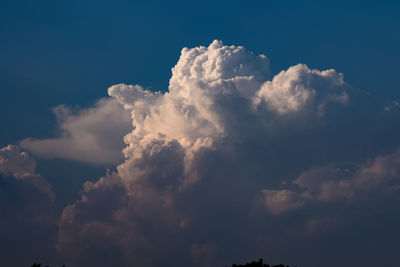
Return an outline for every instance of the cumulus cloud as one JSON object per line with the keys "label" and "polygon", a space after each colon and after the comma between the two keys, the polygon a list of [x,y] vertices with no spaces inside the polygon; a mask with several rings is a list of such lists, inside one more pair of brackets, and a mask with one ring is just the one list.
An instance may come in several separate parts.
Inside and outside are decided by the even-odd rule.
{"label": "cumulus cloud", "polygon": [[57,231],[56,223],[57,221],[57,216],[55,208],[55,195],[50,184],[40,175],[35,173],[36,165],[36,161],[25,152],[20,150],[17,146],[9,145],[0,149],[0,208],[1,212],[0,229],[0,249],[2,252],[1,264],[8,266],[27,266],[33,262],[40,258],[55,259],[55,251],[52,247]]}
{"label": "cumulus cloud", "polygon": [[[95,183],[85,182],[81,199],[75,203],[65,208],[60,218],[58,238],[56,248],[69,259],[73,259],[72,264],[87,265],[98,264],[102,265],[115,264],[122,266],[128,266],[135,264],[142,266],[151,266],[167,261],[176,248],[167,245],[175,239],[168,235],[179,232],[179,215],[172,210],[171,196],[166,192],[162,194],[147,186],[131,194],[120,177],[115,173],[110,173]],[[91,254],[96,251],[109,251],[99,258]],[[157,258],[149,256],[157,254]]]}
{"label": "cumulus cloud", "polygon": [[21,147],[30,151],[35,154],[48,158],[61,158],[79,161],[96,164],[114,164],[122,161],[123,157],[121,150],[123,146],[122,137],[131,130],[129,114],[124,111],[117,101],[108,98],[104,98],[97,101],[93,107],[82,109],[72,109],[64,105],[57,106],[54,110],[59,126],[60,137],[39,140],[30,138],[22,140],[20,144]]}
{"label": "cumulus cloud", "polygon": [[[95,182],[86,182],[79,200],[65,208],[60,219],[56,249],[74,264],[83,265],[159,266],[163,264],[168,266],[211,265],[210,261],[223,264],[245,261],[244,257],[256,254],[277,257],[296,238],[302,239],[301,232],[314,233],[330,214],[319,217],[298,216],[288,223],[283,216],[318,203],[331,203],[337,200],[351,199],[361,192],[369,192],[386,184],[394,190],[398,173],[395,168],[382,174],[390,166],[397,164],[397,156],[385,156],[360,166],[357,170],[335,169],[334,163],[360,154],[349,152],[349,147],[360,142],[359,134],[352,136],[347,118],[342,116],[353,102],[351,88],[343,81],[343,75],[333,70],[313,70],[302,64],[291,67],[274,76],[270,72],[268,57],[256,55],[240,46],[226,46],[216,40],[207,47],[183,48],[179,60],[173,69],[168,89],[165,93],[147,90],[139,85],[116,84],[107,90],[113,101],[117,101],[130,116],[131,130],[123,139],[127,146],[122,150],[126,160],[118,166],[116,172],[109,173]],[[270,212],[256,210],[255,200],[261,197],[261,204]],[[282,181],[294,176],[298,178],[282,186]],[[365,139],[363,145],[373,139]]]}
{"label": "cumulus cloud", "polygon": [[235,97],[249,99],[260,86],[269,76],[269,60],[263,55],[257,56],[241,47],[225,46],[219,41],[215,41],[208,47],[199,47],[191,49],[183,48],[180,59],[173,69],[168,92],[164,94],[150,92],[137,85],[131,86],[122,84],[109,87],[109,95],[117,99],[125,108],[131,112],[135,130],[125,138],[128,144],[134,144],[138,141],[144,141],[154,139],[159,139],[158,135],[167,140],[177,140],[182,147],[195,151],[201,147],[210,147],[213,141],[226,134],[226,130],[223,112],[227,112],[222,102]]}
{"label": "cumulus cloud", "polygon": [[347,168],[340,168],[333,166],[316,167],[302,173],[298,178],[292,182],[300,188],[300,192],[283,189],[281,190],[269,190],[267,189],[261,190],[265,197],[265,204],[267,208],[271,213],[278,214],[294,209],[303,207],[305,203],[314,201],[327,202],[349,200],[373,192],[397,190],[400,185],[400,148],[394,152],[384,156],[378,156],[369,162],[362,164],[356,171],[352,171]]}
{"label": "cumulus cloud", "polygon": [[318,114],[323,115],[325,105],[330,102],[336,102],[345,103],[349,102],[348,95],[345,90],[346,86],[343,79],[343,75],[332,69],[323,71],[315,70],[310,70],[305,64],[299,64],[283,71],[273,77],[272,81],[265,82],[257,92],[252,101],[256,107],[263,103],[270,109],[282,114],[286,114],[299,111],[307,106],[311,106],[309,103],[315,101]]}
{"label": "cumulus cloud", "polygon": [[55,199],[55,195],[50,184],[38,174],[35,173],[36,165],[36,161],[32,158],[25,152],[20,150],[19,147],[12,145],[7,145],[9,146],[0,149],[0,175],[14,177],[15,179],[28,181],[41,190],[47,194],[53,200]]}

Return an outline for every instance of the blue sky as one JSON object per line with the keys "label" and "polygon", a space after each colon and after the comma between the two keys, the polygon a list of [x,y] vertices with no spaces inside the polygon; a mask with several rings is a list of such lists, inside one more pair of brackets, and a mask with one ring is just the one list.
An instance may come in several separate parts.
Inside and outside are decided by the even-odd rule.
{"label": "blue sky", "polygon": [[[134,1],[6,1],[0,2],[0,124],[0,208],[5,210],[4,221],[0,223],[0,239],[8,240],[11,245],[0,245],[0,249],[6,256],[0,263],[9,266],[26,265],[38,260],[45,264],[75,266],[161,266],[220,266],[265,258],[265,262],[307,266],[384,266],[398,263],[400,210],[400,94],[397,71],[400,60],[400,3],[396,1]],[[42,237],[44,241],[39,245],[34,241]]]}
{"label": "blue sky", "polygon": [[[137,83],[158,90],[167,90],[171,67],[176,63],[181,48],[208,44],[216,38],[228,44],[242,45],[255,52],[266,54],[271,60],[271,69],[276,73],[287,67],[301,62],[318,69],[334,68],[343,73],[350,84],[391,100],[399,97],[396,73],[396,67],[400,57],[399,47],[400,39],[398,32],[400,21],[398,15],[399,5],[397,1],[340,1],[226,1],[200,3],[177,1],[160,2],[148,1],[70,1],[66,2],[42,1],[3,1],[1,11],[1,93],[1,111],[10,115],[1,117],[1,123],[8,126],[1,134],[2,145],[14,142],[28,135],[40,137],[48,134],[54,122],[49,109],[59,104],[88,106],[95,99],[105,96],[107,87],[118,82]],[[26,113],[30,113],[30,118],[26,119]]]}

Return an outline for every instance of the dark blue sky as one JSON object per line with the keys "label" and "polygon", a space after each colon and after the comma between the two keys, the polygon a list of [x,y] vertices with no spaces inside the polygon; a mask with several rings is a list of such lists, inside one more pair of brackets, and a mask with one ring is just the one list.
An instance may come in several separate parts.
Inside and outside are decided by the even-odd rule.
{"label": "dark blue sky", "polygon": [[346,81],[353,86],[383,97],[389,101],[400,98],[397,79],[397,64],[400,59],[400,22],[398,1],[303,1],[204,1],[200,2],[168,1],[33,1],[2,1],[0,12],[0,84],[1,113],[8,115],[0,117],[0,122],[4,127],[0,134],[1,145],[14,143],[27,136],[43,137],[49,135],[54,123],[50,108],[60,104],[88,106],[96,98],[106,96],[106,87],[120,82],[137,83],[160,91],[167,88],[171,68],[177,62],[181,48],[208,44],[214,39],[219,39],[228,44],[242,45],[256,53],[264,53],[270,58],[272,71],[276,73],[289,66],[302,62],[313,68],[323,69],[332,68],[345,74]]}

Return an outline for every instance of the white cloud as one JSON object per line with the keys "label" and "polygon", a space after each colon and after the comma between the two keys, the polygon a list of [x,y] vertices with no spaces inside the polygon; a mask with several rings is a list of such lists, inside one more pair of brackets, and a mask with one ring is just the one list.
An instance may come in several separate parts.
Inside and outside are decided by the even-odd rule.
{"label": "white cloud", "polygon": [[[241,111],[227,101],[245,99],[247,112],[254,113],[251,102],[251,98],[265,80],[269,78],[269,61],[264,55],[257,56],[241,47],[225,46],[220,41],[215,41],[208,47],[186,48],[182,50],[181,58],[173,69],[168,92],[164,93],[147,91],[140,86],[120,84],[110,87],[108,91],[110,96],[118,100],[123,107],[131,113],[133,130],[123,138],[127,146],[124,150],[126,161],[117,167],[118,173],[101,179],[96,183],[86,185],[81,200],[65,209],[60,221],[60,231],[57,246],[60,252],[70,256],[84,258],[85,251],[78,249],[85,246],[75,242],[94,245],[103,235],[106,241],[104,246],[117,246],[125,250],[133,247],[139,250],[151,251],[163,243],[163,233],[158,236],[147,228],[157,227],[167,232],[174,231],[181,234],[190,222],[190,218],[175,207],[177,199],[181,197],[188,185],[193,185],[201,179],[195,162],[201,158],[202,151],[215,151],[217,143],[228,135],[229,122],[226,117]],[[110,213],[105,220],[95,217],[91,219],[81,215],[95,212],[105,200],[104,196],[110,195],[107,199],[119,199],[117,205],[110,208]],[[143,266],[147,265],[149,260],[153,263],[162,260],[162,255],[156,259],[148,259],[141,253],[134,253],[131,248],[125,255],[125,264],[141,262]],[[94,241],[91,236],[93,231],[100,232]],[[118,190],[109,184],[119,184]],[[102,204],[101,212],[106,213]],[[108,232],[114,237],[106,237]]]}
{"label": "white cloud", "polygon": [[133,124],[135,128],[130,135],[126,136],[125,142],[133,146],[144,146],[148,140],[156,139],[177,140],[180,145],[190,150],[195,150],[201,147],[210,147],[213,141],[226,134],[224,118],[224,112],[230,111],[220,102],[234,97],[249,98],[269,76],[269,60],[263,55],[257,56],[241,47],[225,46],[219,41],[215,41],[208,47],[198,47],[191,49],[183,48],[179,61],[173,69],[168,92],[164,94],[151,92],[137,85],[133,86],[121,84],[109,87],[109,95],[117,99],[132,114]]}
{"label": "white cloud", "polygon": [[123,179],[136,180],[132,176],[139,172],[136,168],[127,170],[127,166],[134,166],[136,161],[143,157],[143,153],[156,145],[159,149],[177,142],[176,149],[182,149],[184,156],[183,162],[184,168],[183,186],[197,182],[198,178],[193,163],[196,153],[203,149],[216,149],[216,142],[223,140],[242,140],[241,132],[246,132],[242,115],[252,117],[252,124],[267,132],[262,120],[275,114],[254,110],[254,106],[266,102],[269,108],[280,115],[296,111],[307,104],[308,98],[314,95],[314,101],[309,101],[312,107],[317,105],[317,112],[322,114],[326,103],[330,101],[347,103],[348,97],[342,75],[333,70],[321,71],[308,69],[305,65],[298,65],[281,72],[270,81],[269,60],[263,55],[257,56],[241,47],[225,46],[219,41],[213,41],[209,47],[183,48],[178,64],[173,68],[168,93],[146,91],[139,85],[118,84],[108,88],[109,95],[117,99],[125,109],[131,112],[134,130],[124,138],[128,145],[124,151],[127,162],[117,168]]}
{"label": "white cloud", "polygon": [[96,164],[104,164],[117,163],[122,161],[123,157],[121,150],[123,146],[122,138],[131,128],[129,114],[124,111],[118,102],[112,99],[105,98],[97,101],[94,107],[74,110],[63,105],[59,106],[54,109],[59,125],[60,137],[40,140],[30,138],[22,140],[20,144],[21,147],[30,151],[35,154],[48,158],[62,158]]}
{"label": "white cloud", "polygon": [[317,112],[322,116],[324,107],[328,101],[335,102],[348,103],[348,96],[345,90],[346,86],[343,80],[343,75],[332,69],[323,71],[315,70],[310,70],[305,64],[299,64],[281,72],[277,75],[273,77],[272,81],[266,81],[256,93],[252,101],[256,107],[262,104],[266,105],[268,109],[275,111],[282,115],[300,111],[307,106],[310,106],[310,102],[317,100]]}
{"label": "white cloud", "polygon": [[[273,228],[269,220],[259,221],[270,215],[265,212],[258,219],[249,215],[254,207],[254,197],[262,191],[263,203],[271,214],[278,215],[309,206],[311,202],[328,203],[338,199],[352,199],[356,187],[360,191],[366,178],[351,178],[351,182],[337,175],[335,169],[324,167],[301,174],[296,181],[285,185],[285,189],[271,189],[270,185],[280,184],[291,173],[310,168],[316,162],[323,162],[347,154],[345,142],[331,145],[338,133],[344,133],[336,122],[344,120],[339,115],[336,121],[325,121],[331,111],[328,107],[334,101],[339,109],[349,102],[348,87],[340,74],[333,70],[319,71],[300,64],[271,77],[268,60],[264,55],[257,56],[241,47],[227,46],[215,40],[209,47],[184,48],[172,74],[167,92],[153,92],[138,85],[117,84],[109,88],[108,93],[120,103],[123,108],[131,114],[131,132],[125,136],[124,162],[117,167],[117,173],[109,174],[94,183],[89,182],[84,185],[81,199],[66,208],[61,216],[57,248],[59,252],[79,263],[94,263],[93,250],[115,252],[122,265],[158,266],[169,259],[179,259],[175,266],[189,266],[196,260],[200,264],[212,256],[213,260],[236,252],[249,253],[262,238],[278,238],[285,226]],[[373,164],[359,168],[365,171],[379,168]],[[308,228],[318,229],[312,222]],[[281,175],[277,178],[273,177],[274,172]],[[243,249],[243,242],[250,245]],[[273,220],[281,216],[270,216]],[[112,253],[104,258],[116,256]]]}

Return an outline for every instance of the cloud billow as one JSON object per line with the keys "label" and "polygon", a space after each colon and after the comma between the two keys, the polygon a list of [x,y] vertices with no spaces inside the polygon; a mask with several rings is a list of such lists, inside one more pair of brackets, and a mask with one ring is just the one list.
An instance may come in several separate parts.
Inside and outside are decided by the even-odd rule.
{"label": "cloud billow", "polygon": [[[333,200],[349,201],[357,197],[359,192],[372,192],[383,186],[396,192],[398,171],[382,174],[383,179],[370,174],[380,166],[396,165],[398,152],[380,157],[376,155],[377,148],[359,158],[357,153],[349,151],[351,145],[355,146],[358,136],[350,131],[345,113],[350,117],[360,114],[348,112],[357,104],[357,94],[344,80],[343,75],[333,70],[314,70],[303,64],[295,65],[273,76],[270,71],[268,57],[257,55],[240,46],[225,46],[221,41],[214,41],[207,47],[183,48],[178,62],[172,70],[168,91],[158,92],[147,90],[139,85],[116,84],[107,90],[114,104],[116,100],[130,116],[132,130],[123,138],[126,146],[123,150],[125,160],[112,172],[94,182],[86,182],[79,200],[65,208],[59,222],[57,250],[75,265],[109,265],[117,260],[117,265],[159,266],[163,264],[169,266],[222,266],[255,254],[269,256],[275,260],[286,255],[289,261],[301,261],[301,255],[319,249],[324,253],[331,248],[317,248],[311,244],[320,237],[321,222],[329,221],[338,209]],[[358,161],[358,167],[341,177],[334,166],[345,160]],[[306,241],[313,239],[297,251],[288,245]],[[334,229],[347,224],[345,219],[329,225]],[[68,142],[79,144],[72,129],[68,128],[71,133]],[[25,147],[32,149],[35,141],[27,141]],[[312,260],[308,260],[309,266],[317,266]],[[89,163],[92,152],[85,154]],[[285,254],[285,244],[292,256]],[[371,164],[365,161],[374,157]]]}

